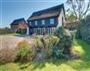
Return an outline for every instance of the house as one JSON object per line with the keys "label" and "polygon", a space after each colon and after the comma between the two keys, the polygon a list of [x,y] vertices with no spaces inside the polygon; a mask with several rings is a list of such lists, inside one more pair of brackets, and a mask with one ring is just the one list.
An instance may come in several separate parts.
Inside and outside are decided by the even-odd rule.
{"label": "house", "polygon": [[54,33],[57,28],[63,25],[64,25],[65,19],[65,14],[64,5],[62,4],[57,6],[56,6],[46,9],[32,13],[32,15],[28,18],[27,22],[28,20],[29,28],[29,33],[32,34],[34,33],[37,34],[41,35],[46,34],[50,34]]}
{"label": "house", "polygon": [[21,19],[17,19],[13,21],[10,25],[11,26],[11,30],[14,32],[23,33],[21,34],[26,34],[27,33],[28,25],[25,20],[24,18],[19,18]]}

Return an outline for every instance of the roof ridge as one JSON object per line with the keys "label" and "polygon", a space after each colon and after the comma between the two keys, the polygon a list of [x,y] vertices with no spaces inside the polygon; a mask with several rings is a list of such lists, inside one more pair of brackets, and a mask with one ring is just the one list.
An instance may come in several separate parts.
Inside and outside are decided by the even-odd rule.
{"label": "roof ridge", "polygon": [[[38,17],[36,16],[43,18],[47,16],[45,15],[49,13],[50,14],[52,15],[47,15],[48,16],[46,17],[56,16],[60,13],[61,9],[63,8],[64,10],[64,4],[63,3],[59,5],[58,5],[45,9],[38,11],[32,13],[32,14],[28,19],[28,20],[33,19],[33,20],[36,19],[35,17]],[[59,12],[59,13],[54,15],[51,13],[57,13],[55,12]],[[43,17],[40,15],[44,14],[44,16]],[[37,18],[37,19],[38,19],[39,18]]]}
{"label": "roof ridge", "polygon": [[45,9],[34,12],[34,13],[41,12],[47,10],[54,8],[56,8],[60,6],[61,6],[65,5],[63,3],[59,5],[58,5]]}

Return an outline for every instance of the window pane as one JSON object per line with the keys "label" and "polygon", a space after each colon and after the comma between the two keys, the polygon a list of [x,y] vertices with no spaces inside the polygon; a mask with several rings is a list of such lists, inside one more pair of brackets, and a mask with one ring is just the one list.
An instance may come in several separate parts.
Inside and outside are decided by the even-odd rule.
{"label": "window pane", "polygon": [[29,22],[29,25],[31,25],[31,22]]}
{"label": "window pane", "polygon": [[45,24],[45,20],[42,20],[42,24],[44,25]]}
{"label": "window pane", "polygon": [[50,19],[50,24],[54,24],[54,19]]}
{"label": "window pane", "polygon": [[37,21],[35,21],[35,25],[37,25]]}

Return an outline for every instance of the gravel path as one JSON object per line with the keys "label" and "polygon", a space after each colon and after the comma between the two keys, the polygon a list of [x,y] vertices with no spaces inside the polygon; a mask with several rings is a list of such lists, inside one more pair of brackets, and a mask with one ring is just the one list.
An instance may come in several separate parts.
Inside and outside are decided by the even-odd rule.
{"label": "gravel path", "polygon": [[7,47],[12,48],[16,47],[17,43],[25,38],[21,37],[20,37],[8,35],[0,35],[0,49],[5,47],[9,48]]}

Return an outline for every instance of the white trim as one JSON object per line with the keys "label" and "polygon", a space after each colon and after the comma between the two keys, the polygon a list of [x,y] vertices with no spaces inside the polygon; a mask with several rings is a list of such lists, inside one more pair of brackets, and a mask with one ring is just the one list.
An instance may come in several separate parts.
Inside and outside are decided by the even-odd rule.
{"label": "white trim", "polygon": [[29,27],[27,27],[27,31],[26,34],[29,35]]}

